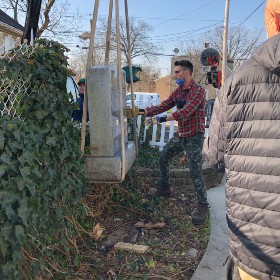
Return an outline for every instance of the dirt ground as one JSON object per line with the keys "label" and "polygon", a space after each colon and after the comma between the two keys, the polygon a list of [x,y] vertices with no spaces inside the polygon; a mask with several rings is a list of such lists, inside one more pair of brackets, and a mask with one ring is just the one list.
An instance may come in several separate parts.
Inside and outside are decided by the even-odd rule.
{"label": "dirt ground", "polygon": [[[184,186],[174,189],[174,194],[172,198],[165,198],[149,199],[148,194],[154,186],[145,184],[136,174],[135,170],[131,170],[123,183],[118,185],[96,184],[90,186],[90,190],[84,201],[88,211],[88,220],[84,225],[90,234],[85,233],[81,238],[78,245],[81,258],[80,268],[75,279],[154,279],[187,280],[191,278],[203,255],[208,242],[210,227],[208,221],[198,227],[192,225],[190,216],[196,204],[194,193],[185,191]],[[113,249],[117,241],[149,246],[149,250],[142,254]],[[134,224],[140,221],[147,223],[153,223],[162,222],[166,224],[160,229],[134,228]]]}

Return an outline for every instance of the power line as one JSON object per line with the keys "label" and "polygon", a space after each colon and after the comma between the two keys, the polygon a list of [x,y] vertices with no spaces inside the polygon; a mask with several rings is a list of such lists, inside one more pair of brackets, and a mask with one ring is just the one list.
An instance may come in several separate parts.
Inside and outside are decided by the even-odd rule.
{"label": "power line", "polygon": [[168,20],[162,22],[155,25],[153,26],[157,26],[163,24],[172,20],[175,20],[188,14],[192,13],[201,9],[209,5],[209,4],[213,4],[211,3],[218,1],[216,0],[209,2],[206,4],[199,7],[188,12],[176,17],[168,19]]}
{"label": "power line", "polygon": [[[155,40],[155,42],[159,42],[169,40],[167,41],[172,41],[180,39],[182,39],[182,36],[183,35],[196,35],[194,34],[204,29],[215,26],[219,25],[224,22],[222,21],[219,22],[211,25],[209,25],[199,28],[195,29],[184,32],[179,33],[175,33],[172,35],[181,35],[180,37],[177,37],[165,38],[170,36],[171,35],[163,35],[159,37],[164,37],[164,38]],[[202,34],[207,33],[210,31],[208,30]]]}
{"label": "power line", "polygon": [[236,26],[238,27],[247,21],[260,7],[264,4],[265,0],[252,12],[238,25]]}

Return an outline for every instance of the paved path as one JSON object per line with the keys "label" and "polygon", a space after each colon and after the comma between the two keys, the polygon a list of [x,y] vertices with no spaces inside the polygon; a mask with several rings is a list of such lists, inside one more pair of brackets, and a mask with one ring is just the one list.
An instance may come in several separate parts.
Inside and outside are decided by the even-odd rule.
{"label": "paved path", "polygon": [[226,280],[226,266],[222,266],[228,255],[228,242],[227,227],[225,215],[225,176],[220,185],[207,191],[208,199],[210,206],[210,220],[211,226],[210,237],[209,242],[204,255],[200,263],[191,280]]}

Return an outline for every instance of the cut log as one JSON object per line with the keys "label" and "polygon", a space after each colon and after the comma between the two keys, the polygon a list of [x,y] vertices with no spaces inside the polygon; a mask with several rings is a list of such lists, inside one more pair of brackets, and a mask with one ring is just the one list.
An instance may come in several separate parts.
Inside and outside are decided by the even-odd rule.
{"label": "cut log", "polygon": [[155,229],[159,228],[163,228],[165,225],[165,223],[163,222],[153,223],[149,223],[145,224],[144,222],[140,222],[140,221],[136,223],[135,222],[134,227],[139,228]]}
{"label": "cut log", "polygon": [[144,253],[149,249],[149,246],[133,244],[129,243],[119,242],[118,243],[114,245],[114,249],[119,250],[130,251],[143,254]]}

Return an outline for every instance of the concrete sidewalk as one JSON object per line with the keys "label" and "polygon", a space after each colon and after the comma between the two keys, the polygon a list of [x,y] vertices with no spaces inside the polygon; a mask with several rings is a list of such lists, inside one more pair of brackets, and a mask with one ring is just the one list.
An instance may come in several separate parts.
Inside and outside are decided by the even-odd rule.
{"label": "concrete sidewalk", "polygon": [[229,254],[228,243],[228,231],[226,222],[225,211],[225,175],[223,179],[218,187],[211,189],[207,191],[208,199],[210,207],[210,222],[211,226],[210,237],[205,253],[191,280],[222,280],[226,279],[226,264],[224,267],[223,264]]}

